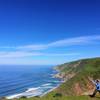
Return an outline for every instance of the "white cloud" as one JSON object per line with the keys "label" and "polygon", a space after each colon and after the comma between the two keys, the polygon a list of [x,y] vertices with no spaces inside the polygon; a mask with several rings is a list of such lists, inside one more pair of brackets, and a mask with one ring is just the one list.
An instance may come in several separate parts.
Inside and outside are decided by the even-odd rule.
{"label": "white cloud", "polygon": [[52,42],[51,42],[47,44],[40,44],[34,45],[36,44],[31,45],[17,46],[13,47],[15,46],[11,47],[13,46],[1,47],[0,48],[10,49],[14,48],[12,49],[18,50],[27,51],[38,50],[42,50],[50,48],[68,46],[77,45],[92,44],[97,42],[100,41],[100,35],[93,35],[91,36],[84,36],[71,38],[67,38],[65,39]]}
{"label": "white cloud", "polygon": [[[4,58],[1,59],[0,57],[0,64],[2,65],[55,65],[60,64],[66,62],[65,60],[61,59],[57,60],[59,59],[55,60],[54,59],[48,60],[49,59],[45,60],[46,59],[39,60],[33,59],[35,60],[31,59],[27,59],[23,58],[24,59],[18,58],[14,59],[12,58],[6,59],[8,58],[2,59]],[[35,67],[36,67],[37,66],[35,66]]]}
{"label": "white cloud", "polygon": [[[15,51],[10,52],[12,51],[8,52],[0,52],[0,64],[9,65],[42,65],[57,64],[61,64],[61,61],[63,64],[63,59],[57,59],[60,57],[67,57],[72,56],[79,55],[79,53],[62,53],[64,54],[60,53],[61,54],[57,53],[46,53],[32,52],[25,52],[19,51],[21,52],[17,51],[13,52]],[[44,59],[44,57],[48,57],[46,58],[52,57],[52,59]],[[38,56],[38,59],[35,59],[36,56]],[[42,55],[43,59],[41,57]],[[57,57],[56,59],[54,58]]]}
{"label": "white cloud", "polygon": [[24,57],[35,56],[39,56],[43,54],[41,53],[37,52],[39,53],[35,52],[36,53],[32,52],[26,52],[22,51],[24,52],[20,51],[11,51],[13,52],[9,51],[11,52],[0,52],[0,58],[19,58]]}
{"label": "white cloud", "polygon": [[79,53],[71,53],[65,54],[66,53],[62,54],[52,53],[47,53],[33,52],[29,52],[15,51],[16,52],[13,51],[11,52],[0,52],[0,58],[18,58],[27,57],[40,56],[68,56],[75,55],[79,55]]}
{"label": "white cloud", "polygon": [[58,47],[65,46],[78,45],[89,44],[94,42],[100,40],[100,35],[94,35],[92,36],[85,36],[72,38],[65,39],[53,42],[48,45],[51,46],[57,46]]}
{"label": "white cloud", "polygon": [[69,56],[80,55],[79,53],[45,53],[44,56],[64,56],[62,57],[66,56]]}
{"label": "white cloud", "polygon": [[41,44],[37,45],[29,45],[17,47],[17,49],[21,49],[30,50],[44,50],[44,49],[57,47],[68,46],[77,45],[90,44],[97,42],[99,39],[100,41],[100,35],[93,35],[91,36],[84,36],[71,38],[67,38],[62,40],[60,40],[48,43],[49,44],[45,44],[39,45]]}
{"label": "white cloud", "polygon": [[46,45],[42,45],[38,44],[40,45],[27,45],[23,46],[19,46],[15,49],[26,50],[42,50],[48,48],[48,46]]}

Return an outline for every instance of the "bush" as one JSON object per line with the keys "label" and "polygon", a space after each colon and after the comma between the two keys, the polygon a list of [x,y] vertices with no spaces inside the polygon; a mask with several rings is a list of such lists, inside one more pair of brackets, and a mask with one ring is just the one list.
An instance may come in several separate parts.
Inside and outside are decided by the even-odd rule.
{"label": "bush", "polygon": [[57,93],[52,97],[62,97],[62,94],[61,93]]}
{"label": "bush", "polygon": [[26,96],[22,96],[21,98],[26,98],[24,99],[28,98]]}

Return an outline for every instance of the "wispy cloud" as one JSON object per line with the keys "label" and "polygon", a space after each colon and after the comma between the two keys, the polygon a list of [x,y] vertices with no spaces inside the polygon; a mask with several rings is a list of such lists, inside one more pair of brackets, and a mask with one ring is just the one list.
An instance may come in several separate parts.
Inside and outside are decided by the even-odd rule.
{"label": "wispy cloud", "polygon": [[1,48],[10,49],[10,51],[4,51],[2,52],[1,50],[0,54],[0,58],[11,58],[18,57],[16,58],[21,57],[40,56],[68,56],[75,55],[79,55],[79,53],[72,53],[74,52],[70,53],[72,52],[65,54],[67,53],[55,53],[57,52],[53,53],[42,53],[41,49],[42,50],[45,50],[46,49],[58,47],[58,48],[61,47],[76,45],[90,44],[93,43],[100,41],[100,35],[93,35],[91,36],[85,36],[70,38],[65,39],[52,42],[47,44],[31,45],[18,46],[14,47],[15,46],[11,47],[9,46],[5,47],[7,46],[3,47],[0,47]]}
{"label": "wispy cloud", "polygon": [[80,53],[74,53],[68,52],[70,53],[44,53],[43,56],[69,56],[80,55]]}
{"label": "wispy cloud", "polygon": [[21,46],[19,46],[13,47],[15,46],[11,47],[13,46],[8,46],[0,47],[1,48],[5,48],[6,49],[11,48],[12,50],[12,48],[16,50],[30,51],[33,50],[42,50],[50,48],[59,47],[71,46],[76,45],[77,46],[78,45],[82,45],[97,43],[99,40],[100,42],[100,35],[94,35],[90,36],[85,36],[70,38],[68,38],[56,41],[45,44],[36,44],[38,45],[34,44]]}
{"label": "wispy cloud", "polygon": [[71,38],[67,38],[65,39],[52,42],[48,43],[49,44],[45,44],[39,45],[41,44],[37,45],[29,45],[17,47],[17,49],[33,50],[43,50],[48,48],[61,47],[65,46],[63,47],[67,46],[78,45],[91,44],[95,43],[99,41],[100,41],[100,35],[93,35],[91,36],[84,36]]}
{"label": "wispy cloud", "polygon": [[63,53],[58,54],[60,53],[56,54],[58,53],[47,53],[33,52],[27,52],[17,51],[13,52],[15,51],[10,52],[12,51],[8,52],[0,52],[0,58],[17,58],[28,57],[41,56],[68,56],[75,55],[79,55],[79,53],[64,53],[62,54]]}
{"label": "wispy cloud", "polygon": [[100,40],[100,35],[95,35],[91,36],[83,36],[79,37],[69,38],[57,41],[50,43],[49,46],[54,46],[58,47],[63,46],[67,46],[78,45],[89,44],[94,42]]}
{"label": "wispy cloud", "polygon": [[38,52],[37,54],[37,52],[33,53],[35,52],[31,52],[17,51],[12,51],[8,52],[0,52],[0,58],[15,58],[24,57],[35,56],[39,56],[44,54]]}
{"label": "wispy cloud", "polygon": [[17,49],[30,50],[43,50],[49,48],[60,47],[67,46],[78,45],[89,44],[97,42],[99,40],[100,42],[100,35],[93,35],[91,36],[85,36],[70,38],[68,38],[61,40],[56,41],[46,44],[39,45],[41,44],[37,45],[29,45],[17,47]]}
{"label": "wispy cloud", "polygon": [[30,45],[20,46],[16,47],[16,49],[25,50],[43,50],[49,47],[47,46],[49,45],[43,45],[45,44],[41,45],[40,44],[38,45]]}

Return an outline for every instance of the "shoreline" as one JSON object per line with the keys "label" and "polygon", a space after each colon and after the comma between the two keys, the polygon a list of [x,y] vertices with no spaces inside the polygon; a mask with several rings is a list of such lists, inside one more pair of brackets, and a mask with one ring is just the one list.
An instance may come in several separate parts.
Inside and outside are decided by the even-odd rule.
{"label": "shoreline", "polygon": [[59,84],[59,85],[49,90],[45,93],[40,96],[41,97],[42,97],[54,90],[60,86],[62,84]]}
{"label": "shoreline", "polygon": [[[62,79],[59,84],[56,86],[43,93],[38,90],[40,87],[40,86],[36,88],[33,87],[32,89],[34,90],[27,92],[29,89],[26,89],[28,90],[21,93],[15,94],[9,96],[5,96],[6,99],[8,100],[16,98],[20,98],[24,96],[27,98],[38,96],[40,97],[44,96],[57,88],[63,83]],[[52,77],[56,78],[61,79],[60,77],[55,77],[56,75],[60,73],[60,71],[59,71],[55,69],[53,69],[57,71],[57,73],[52,75]],[[31,94],[31,95],[27,93],[31,93],[29,92],[33,93],[33,95]],[[36,89],[36,90],[35,91],[35,89]]]}
{"label": "shoreline", "polygon": [[[35,93],[35,92],[37,93],[29,96],[27,93],[29,93],[27,92],[28,90],[24,92],[12,95],[8,96],[6,96],[4,97],[8,100],[12,99],[17,98],[17,99],[23,97],[24,96],[26,96],[26,98],[34,97],[37,96],[42,97],[54,90],[60,86],[63,82],[60,83],[60,84],[52,88],[46,92],[42,93],[36,90],[35,89],[34,87],[32,91],[30,91],[31,93]],[[35,88],[38,89],[40,88]],[[26,94],[27,95],[25,95],[25,94]]]}

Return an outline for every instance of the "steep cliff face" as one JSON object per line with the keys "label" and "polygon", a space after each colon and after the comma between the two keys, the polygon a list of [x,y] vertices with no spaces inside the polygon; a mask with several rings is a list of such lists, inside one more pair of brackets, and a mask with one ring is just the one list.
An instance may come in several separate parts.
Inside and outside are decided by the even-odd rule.
{"label": "steep cliff face", "polygon": [[62,79],[65,81],[60,87],[55,90],[55,91],[63,94],[64,95],[86,95],[91,94],[91,93],[94,89],[94,85],[92,83],[89,79],[89,77],[93,78],[94,80],[96,79],[100,79],[100,58],[94,58],[90,59],[85,59],[81,60],[68,63],[66,63],[57,67],[56,67],[59,71],[60,69],[60,73],[57,74],[56,77],[64,78]]}

